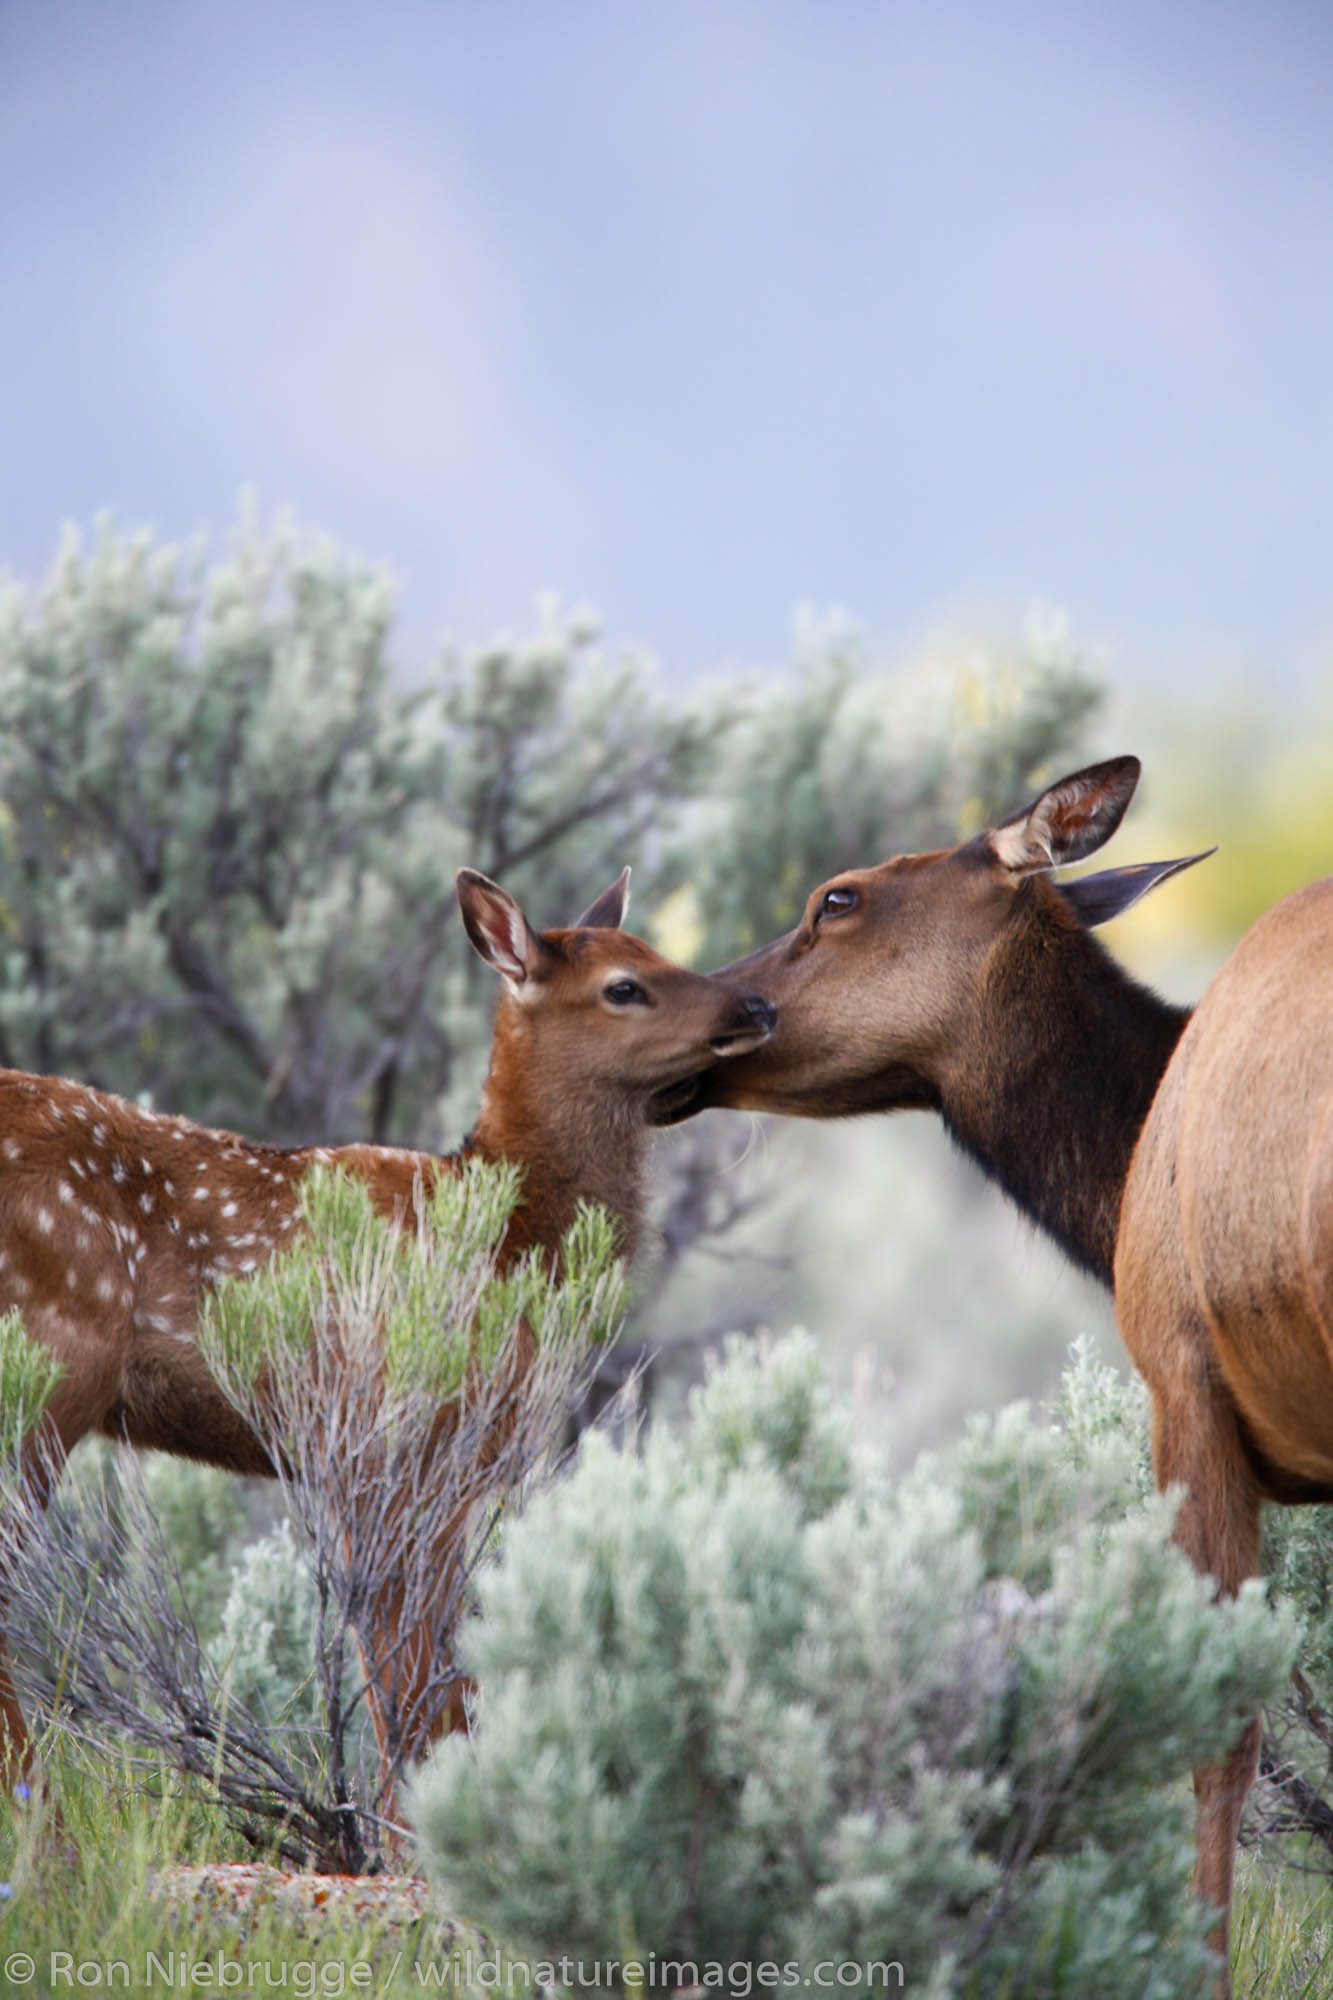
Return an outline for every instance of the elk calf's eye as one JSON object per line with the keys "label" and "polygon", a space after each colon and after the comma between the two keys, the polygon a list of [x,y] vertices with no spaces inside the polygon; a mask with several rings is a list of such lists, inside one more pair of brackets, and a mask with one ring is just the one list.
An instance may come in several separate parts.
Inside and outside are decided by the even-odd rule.
{"label": "elk calf's eye", "polygon": [[821,914],[838,915],[856,908],[859,902],[859,895],[856,890],[846,887],[830,889],[824,896],[821,908]]}
{"label": "elk calf's eye", "polygon": [[609,983],[604,989],[604,996],[615,1005],[626,1005],[647,1002],[648,996],[644,988],[631,979],[622,979]]}

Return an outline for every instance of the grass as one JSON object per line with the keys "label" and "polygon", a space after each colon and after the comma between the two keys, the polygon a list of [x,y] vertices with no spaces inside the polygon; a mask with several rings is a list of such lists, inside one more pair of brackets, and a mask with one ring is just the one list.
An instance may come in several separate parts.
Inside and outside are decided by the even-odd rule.
{"label": "grass", "polygon": [[[64,1739],[48,1750],[47,1765],[62,1803],[59,1829],[37,1800],[0,1801],[0,1995],[31,1994],[50,2000],[72,1991],[284,1993],[298,2000],[333,2000],[361,1992],[392,2000],[443,1990],[492,2000],[497,1988],[493,1950],[480,1935],[454,1925],[438,1910],[415,1922],[357,1917],[335,1899],[305,1917],[263,1905],[243,1914],[170,1912],[159,1878],[165,1870],[185,1864],[251,1862],[259,1858],[197,1788],[166,1769],[152,1778]],[[1324,1878],[1268,1869],[1248,1855],[1241,1860],[1233,1923],[1233,1970],[1237,2000],[1333,2000],[1333,1884]]]}
{"label": "grass", "polygon": [[1237,1892],[1233,1908],[1232,1961],[1236,2000],[1328,2000],[1333,1993],[1333,1885],[1328,1878],[1291,1871],[1271,1871],[1247,1855],[1238,1869]]}
{"label": "grass", "polygon": [[433,1914],[412,1923],[350,1916],[336,1897],[309,1916],[262,1906],[246,1914],[171,1912],[158,1879],[162,1870],[189,1863],[254,1862],[258,1857],[194,1787],[168,1771],[153,1779],[65,1742],[48,1751],[47,1766],[62,1803],[59,1827],[37,1799],[11,1798],[0,1807],[0,1994],[52,1996],[73,1991],[286,1993],[302,2000],[362,1992],[393,2000],[434,1990],[467,1991],[460,1954],[470,1947],[479,1962],[483,1943]]}

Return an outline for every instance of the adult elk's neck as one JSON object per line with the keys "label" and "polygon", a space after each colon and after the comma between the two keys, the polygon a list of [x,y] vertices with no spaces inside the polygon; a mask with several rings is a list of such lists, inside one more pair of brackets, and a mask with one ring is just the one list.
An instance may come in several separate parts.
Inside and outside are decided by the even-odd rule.
{"label": "adult elk's neck", "polygon": [[621,1256],[632,1257],[641,1229],[648,1136],[642,1104],[623,1093],[610,1094],[585,1075],[567,1078],[542,1058],[535,1024],[524,1018],[517,1002],[501,1000],[490,1068],[470,1146],[474,1155],[516,1163],[523,1171],[522,1190],[502,1249],[506,1262],[534,1246],[555,1253],[583,1201],[601,1205],[619,1226]]}
{"label": "adult elk's neck", "polygon": [[973,1041],[941,1090],[941,1110],[952,1137],[1074,1261],[1110,1287],[1122,1197],[1133,1152],[1157,1088],[1190,1014],[1169,1004],[1130,978],[1070,912],[1034,897],[996,954],[983,988]]}

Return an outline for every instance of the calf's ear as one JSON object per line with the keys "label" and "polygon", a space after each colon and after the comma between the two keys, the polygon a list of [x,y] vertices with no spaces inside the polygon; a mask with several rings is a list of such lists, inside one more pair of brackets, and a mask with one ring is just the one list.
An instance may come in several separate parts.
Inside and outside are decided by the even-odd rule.
{"label": "calf's ear", "polygon": [[474,869],[459,869],[456,884],[460,907],[468,937],[480,956],[517,991],[537,976],[551,951],[529,924],[520,906],[507,892]]}

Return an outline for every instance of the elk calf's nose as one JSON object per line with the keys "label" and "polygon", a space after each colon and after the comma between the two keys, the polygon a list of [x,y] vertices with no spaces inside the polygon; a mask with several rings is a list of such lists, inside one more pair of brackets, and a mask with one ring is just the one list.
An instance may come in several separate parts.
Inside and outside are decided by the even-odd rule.
{"label": "elk calf's nose", "polygon": [[746,1014],[759,1026],[770,1032],[776,1027],[778,1019],[778,1009],[774,1003],[757,995],[748,995],[743,998],[742,1004]]}

